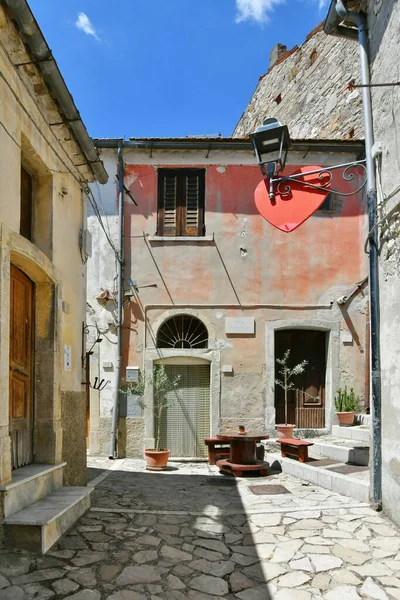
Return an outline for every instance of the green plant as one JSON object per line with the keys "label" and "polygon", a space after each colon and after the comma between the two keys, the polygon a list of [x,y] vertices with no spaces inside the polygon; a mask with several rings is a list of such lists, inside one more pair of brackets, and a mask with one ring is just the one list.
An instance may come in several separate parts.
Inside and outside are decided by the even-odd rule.
{"label": "green plant", "polygon": [[136,395],[136,403],[144,410],[147,406],[144,397],[146,388],[152,385],[153,391],[153,402],[152,406],[155,425],[155,440],[156,450],[160,450],[160,438],[162,417],[165,410],[173,406],[179,401],[180,396],[177,388],[181,377],[179,374],[171,380],[168,376],[164,365],[155,365],[151,376],[143,377],[140,372],[138,382],[128,382],[122,388],[123,393],[130,393]]}
{"label": "green plant", "polygon": [[335,407],[337,412],[355,412],[359,409],[360,399],[355,393],[353,388],[350,388],[350,391],[347,390],[347,385],[343,388],[338,388],[336,394],[334,401],[335,401]]}
{"label": "green plant", "polygon": [[285,425],[287,425],[288,414],[288,391],[299,391],[305,395],[312,398],[316,399],[320,398],[317,396],[313,396],[302,390],[296,388],[292,378],[304,372],[308,363],[307,359],[302,361],[293,367],[289,367],[290,349],[287,349],[282,358],[277,358],[276,361],[280,366],[278,373],[283,378],[279,379],[275,379],[275,384],[281,387],[284,391],[285,413]]}

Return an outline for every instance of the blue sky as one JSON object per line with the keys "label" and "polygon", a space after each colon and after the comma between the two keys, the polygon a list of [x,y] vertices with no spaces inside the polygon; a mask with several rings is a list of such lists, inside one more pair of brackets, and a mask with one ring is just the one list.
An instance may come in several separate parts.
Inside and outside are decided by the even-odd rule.
{"label": "blue sky", "polygon": [[230,135],[247,104],[259,78],[268,68],[269,52],[277,41],[290,47],[303,42],[305,37],[326,16],[327,0],[113,0],[28,0],[92,137],[108,137],[175,136],[215,134]]}

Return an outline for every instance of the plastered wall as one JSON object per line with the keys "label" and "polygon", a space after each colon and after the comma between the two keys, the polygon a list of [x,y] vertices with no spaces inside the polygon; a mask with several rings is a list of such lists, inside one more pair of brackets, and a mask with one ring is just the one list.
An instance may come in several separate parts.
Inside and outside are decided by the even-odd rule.
{"label": "plastered wall", "polygon": [[[356,293],[347,307],[341,309],[336,303],[337,298],[350,292],[366,276],[366,264],[362,246],[365,229],[364,204],[359,196],[338,200],[332,213],[318,213],[290,235],[280,232],[265,221],[256,210],[253,195],[261,176],[251,153],[213,152],[206,158],[203,152],[163,152],[125,151],[125,183],[138,206],[125,194],[124,250],[125,254],[124,286],[129,292],[131,279],[136,282],[137,288],[125,304],[123,339],[123,370],[128,365],[142,366],[153,356],[158,325],[168,316],[188,310],[206,323],[210,334],[209,350],[194,352],[209,361],[209,353],[217,353],[220,364],[219,386],[212,403],[215,408],[212,425],[215,432],[222,427],[229,428],[243,421],[254,429],[272,429],[274,424],[273,407],[267,405],[273,383],[267,376],[267,352],[266,323],[285,320],[290,324],[303,320],[339,333],[334,385],[349,383],[363,397],[365,393],[365,345],[367,290]],[[165,165],[202,167],[206,169],[206,237],[201,240],[179,241],[161,240],[156,237],[157,168]],[[100,421],[111,418],[115,362],[116,329],[112,322],[115,305],[100,306],[96,299],[102,288],[115,291],[115,264],[113,252],[93,217],[88,218],[95,242],[93,258],[89,266],[88,285],[89,319],[103,330],[106,336],[98,347],[98,376],[112,380],[106,390],[100,393]],[[110,183],[97,194],[98,202],[108,216],[103,220],[116,243],[117,194],[115,181],[116,153],[107,149],[102,156],[110,176]],[[244,317],[255,318],[256,332],[253,336],[230,336],[225,333],[225,317]],[[352,158],[344,155],[311,156],[304,159],[310,164],[336,164]],[[292,155],[288,172],[293,171],[300,162],[300,156]],[[341,332],[351,332],[352,343],[340,341]],[[232,365],[234,375],[223,375],[222,365]],[[104,431],[100,424],[101,436],[109,438],[109,427]],[[180,356],[190,355],[193,351],[183,351]],[[332,405],[334,389],[329,398]]]}
{"label": "plastered wall", "polygon": [[[50,122],[62,120],[43,82],[39,87],[39,75],[33,66],[17,70],[14,64],[21,57],[27,60],[26,50],[16,31],[0,7],[0,146],[0,193],[1,289],[0,310],[1,315],[0,352],[0,482],[7,482],[11,479],[10,448],[8,430],[9,411],[8,407],[9,339],[13,332],[9,331],[10,264],[16,265],[30,277],[36,286],[34,400],[35,422],[34,462],[56,463],[64,460],[75,465],[73,479],[66,474],[65,482],[85,482],[85,419],[83,410],[72,435],[69,425],[70,402],[73,396],[75,413],[84,405],[85,399],[82,384],[82,324],[85,319],[85,270],[79,246],[80,230],[86,226],[86,199],[82,191],[82,174],[74,167],[74,162],[85,162],[76,150],[76,143],[66,138],[65,133],[49,126]],[[21,163],[33,177],[33,242],[20,236],[20,181]],[[64,367],[64,346],[70,347],[71,363],[70,370]]]}

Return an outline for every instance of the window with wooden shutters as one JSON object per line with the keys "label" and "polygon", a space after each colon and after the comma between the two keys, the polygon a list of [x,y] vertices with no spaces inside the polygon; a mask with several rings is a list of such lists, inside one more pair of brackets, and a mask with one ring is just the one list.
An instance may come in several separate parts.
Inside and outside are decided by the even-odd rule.
{"label": "window with wooden shutters", "polygon": [[163,236],[205,236],[204,213],[204,187],[205,173],[204,169],[159,169],[158,174],[158,229],[157,234]]}

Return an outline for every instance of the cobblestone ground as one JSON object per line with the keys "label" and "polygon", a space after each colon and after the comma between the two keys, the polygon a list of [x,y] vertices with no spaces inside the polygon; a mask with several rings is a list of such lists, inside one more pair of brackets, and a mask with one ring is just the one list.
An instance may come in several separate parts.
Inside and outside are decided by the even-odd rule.
{"label": "cobblestone ground", "polygon": [[[236,480],[219,476],[216,468],[201,464],[179,464],[164,473],[145,473],[142,461],[91,459],[89,473],[94,487],[91,510],[43,557],[21,552],[0,554],[0,600],[46,599],[95,600],[211,600],[216,597],[245,600],[313,600],[400,599],[400,533],[390,521],[364,504],[286,475],[276,474],[269,477]],[[284,486],[288,492],[275,495],[254,495],[254,486]]]}

